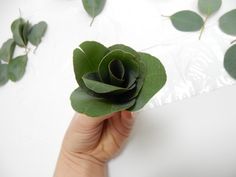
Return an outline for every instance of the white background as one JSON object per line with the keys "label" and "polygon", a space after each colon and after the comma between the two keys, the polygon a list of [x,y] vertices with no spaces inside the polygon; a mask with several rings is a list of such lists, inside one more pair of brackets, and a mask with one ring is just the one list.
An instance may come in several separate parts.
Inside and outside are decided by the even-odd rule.
{"label": "white background", "polygon": [[[72,50],[85,40],[97,40],[108,46],[117,43],[123,43],[139,50],[145,50],[160,58],[166,67],[169,80],[165,88],[171,96],[167,98],[164,93],[160,101],[158,96],[143,111],[136,113],[136,122],[133,133],[127,146],[121,155],[109,163],[110,177],[228,177],[234,177],[236,173],[235,167],[236,163],[236,86],[225,87],[213,92],[179,102],[158,106],[160,102],[166,103],[215,89],[224,85],[230,85],[234,82],[228,77],[222,66],[223,55],[230,43],[235,38],[222,34],[217,26],[217,19],[225,12],[236,7],[236,2],[232,0],[224,0],[222,8],[214,17],[210,19],[202,40],[198,41],[198,33],[182,33],[175,30],[167,19],[163,19],[160,14],[169,15],[179,10],[188,9],[196,10],[197,1],[189,0],[108,0],[103,13],[96,18],[93,26],[89,27],[90,19],[84,11],[80,0],[0,0],[0,43],[11,37],[10,26],[11,22],[19,16],[18,10],[20,7],[23,17],[35,23],[45,19],[49,26],[47,33],[35,55],[30,53],[26,74],[22,80],[15,84],[10,82],[0,89],[0,177],[41,177],[52,176],[60,146],[62,138],[74,112],[70,105],[69,96],[77,85],[74,77],[72,65]],[[198,80],[190,77],[184,65],[189,56],[196,56],[203,51],[205,59],[212,58],[208,64],[213,68],[212,72],[202,71],[204,76]],[[178,79],[179,72],[173,69],[176,64],[180,66],[180,72],[186,71],[183,80]],[[184,62],[170,64],[174,57]],[[190,80],[190,87],[182,84],[184,79],[188,85]],[[23,50],[17,49],[17,54],[23,54]],[[179,89],[170,89],[179,83]],[[154,45],[154,48],[146,49]]]}

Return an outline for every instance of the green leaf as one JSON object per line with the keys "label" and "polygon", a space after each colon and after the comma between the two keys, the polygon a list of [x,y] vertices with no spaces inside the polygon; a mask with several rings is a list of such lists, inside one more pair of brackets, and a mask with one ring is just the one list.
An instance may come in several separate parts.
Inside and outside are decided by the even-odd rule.
{"label": "green leaf", "polygon": [[17,45],[22,46],[20,47],[24,47],[26,46],[26,42],[25,44],[23,37],[23,33],[25,22],[22,18],[19,18],[14,21],[13,22],[11,26],[11,30],[13,35],[13,38]]}
{"label": "green leaf", "polygon": [[112,51],[113,50],[117,50],[118,49],[124,51],[128,53],[130,53],[136,57],[137,58],[139,58],[139,56],[138,52],[137,52],[133,49],[125,45],[121,44],[118,44],[114,45],[108,48]]}
{"label": "green leaf", "polygon": [[0,62],[0,86],[1,86],[5,85],[8,81],[9,80],[8,77],[8,65],[6,64],[1,64]]}
{"label": "green leaf", "polygon": [[19,56],[14,59],[11,60],[9,64],[8,71],[8,73],[9,79],[15,82],[20,80],[23,76],[25,73],[26,66],[27,62],[27,55],[21,55],[23,56]]}
{"label": "green leaf", "polygon": [[80,46],[81,49],[75,49],[73,55],[73,59],[74,71],[76,78],[77,81],[80,86],[84,88],[84,83],[82,79],[83,75],[89,72],[94,72],[98,70],[98,66],[103,57],[110,51],[107,48],[101,44],[94,41],[87,41],[83,43]]}
{"label": "green leaf", "polygon": [[123,63],[119,60],[114,59],[114,60],[111,61],[108,66],[110,79],[110,83],[111,85],[122,86],[125,80],[124,81],[125,69]]}
{"label": "green leaf", "polygon": [[74,110],[80,113],[86,114],[87,115],[91,117],[97,117],[107,115],[116,112],[128,109],[129,108],[134,105],[135,101],[135,99],[129,102],[122,104],[114,104],[104,99],[100,99],[89,95],[83,90],[81,88],[77,88],[71,95],[70,100],[71,98],[71,104]]}
{"label": "green leaf", "polygon": [[99,80],[99,75],[98,77],[97,73],[89,73],[85,74],[82,78],[87,88],[88,88],[93,91],[97,93],[107,93],[116,92],[120,93],[133,89],[133,87],[129,88],[124,88],[111,85],[104,83]]}
{"label": "green leaf", "polygon": [[236,44],[232,46],[227,50],[227,51],[224,58],[224,66],[229,75],[235,79],[236,79]]}
{"label": "green leaf", "polygon": [[13,39],[9,39],[5,42],[4,42],[0,50],[0,60],[2,60],[6,62],[9,62],[12,58],[14,52],[15,46],[16,45]]}
{"label": "green leaf", "polygon": [[47,29],[47,23],[43,21],[40,22],[32,27],[28,35],[28,38],[31,44],[35,45],[33,46],[38,46],[41,42],[42,38],[44,35]]}
{"label": "green leaf", "polygon": [[209,16],[218,11],[220,8],[222,4],[222,0],[198,0],[198,5],[199,11],[203,14],[207,16]]}
{"label": "green leaf", "polygon": [[27,45],[28,43],[28,36],[30,28],[30,24],[28,21],[24,24],[23,28],[23,32],[22,33],[24,44]]}
{"label": "green leaf", "polygon": [[146,67],[146,74],[142,89],[141,90],[136,100],[136,104],[131,108],[128,110],[132,111],[136,111],[142,108],[165,84],[167,78],[165,69],[161,62],[156,58],[148,54],[144,53],[140,53],[140,57]]}
{"label": "green leaf", "polygon": [[82,0],[84,8],[89,15],[93,18],[94,18],[99,14],[101,13],[104,8],[106,1],[107,0]]}
{"label": "green leaf", "polygon": [[236,9],[232,10],[223,15],[219,20],[219,26],[222,31],[227,34],[232,35],[236,35]]}
{"label": "green leaf", "polygon": [[112,51],[105,56],[100,63],[98,68],[98,72],[102,81],[106,83],[109,83],[109,68],[108,66],[110,62],[114,59],[116,59],[120,60],[123,64],[125,68],[125,70],[131,70],[138,74],[139,70],[139,65],[137,60],[134,55],[131,54],[117,49]]}
{"label": "green leaf", "polygon": [[181,11],[174,14],[170,17],[172,23],[175,28],[180,31],[189,32],[199,31],[202,27],[204,24],[204,22],[201,16],[196,13],[192,11],[186,10],[182,11]]}

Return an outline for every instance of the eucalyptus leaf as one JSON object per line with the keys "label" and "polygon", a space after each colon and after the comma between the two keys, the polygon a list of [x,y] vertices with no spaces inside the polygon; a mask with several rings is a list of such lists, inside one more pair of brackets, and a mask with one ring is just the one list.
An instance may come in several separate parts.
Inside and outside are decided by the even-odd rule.
{"label": "eucalyptus leaf", "polygon": [[[104,8],[106,1],[107,0],[82,0],[84,8],[89,15],[94,19],[95,17],[101,13]],[[91,23],[92,25],[93,20]]]}
{"label": "eucalyptus leaf", "polygon": [[25,73],[25,71],[27,63],[28,58],[27,55],[21,55],[23,56],[19,56],[14,59],[11,60],[8,67],[8,75],[10,80],[15,82],[20,80],[23,76]]}
{"label": "eucalyptus leaf", "polygon": [[203,27],[204,23],[202,17],[195,12],[187,10],[185,10],[176,13],[171,16],[170,17],[172,23],[175,28],[180,31],[191,32],[198,31]]}
{"label": "eucalyptus leaf", "polygon": [[70,101],[71,99],[71,104],[74,110],[81,113],[85,114],[92,117],[97,117],[110,114],[127,109],[135,104],[135,100],[131,100],[131,101],[125,103],[115,104],[105,99],[104,99],[93,97],[87,94],[83,89],[79,88],[78,88],[71,94]]}
{"label": "eucalyptus leaf", "polygon": [[232,46],[227,50],[227,51],[224,58],[224,66],[229,75],[233,78],[236,79],[236,44]]}
{"label": "eucalyptus leaf", "polygon": [[109,81],[109,74],[108,76],[109,71],[109,67],[108,67],[110,62],[115,58],[115,59],[119,59],[123,64],[125,68],[129,68],[131,70],[136,71],[137,75],[139,71],[139,65],[137,60],[133,54],[125,52],[117,49],[112,51],[105,56],[100,63],[98,68],[98,72],[102,81],[106,83],[110,82]]}
{"label": "eucalyptus leaf", "polygon": [[8,77],[8,65],[6,64],[1,64],[0,62],[0,86],[1,86],[5,85],[8,81],[9,80]]}
{"label": "eucalyptus leaf", "polygon": [[9,39],[5,42],[4,42],[0,50],[0,60],[2,60],[6,62],[9,62],[12,58],[14,52],[15,46],[16,45],[13,39]]}
{"label": "eucalyptus leaf", "polygon": [[80,46],[81,49],[75,49],[73,53],[73,61],[75,76],[78,83],[81,87],[85,88],[84,83],[82,79],[83,75],[89,72],[92,72],[97,71],[98,66],[104,55],[105,56],[109,51],[106,47],[101,44],[94,41],[85,41],[87,42],[83,42]]}
{"label": "eucalyptus leaf", "polygon": [[15,20],[14,20],[11,26],[11,30],[13,35],[13,38],[17,45],[22,46],[20,47],[25,47],[27,45],[24,40],[23,36],[23,32],[25,23],[24,19],[20,18],[19,18]]}
{"label": "eucalyptus leaf", "polygon": [[93,76],[98,73],[87,73],[89,74],[85,74],[82,78],[84,82],[87,87],[88,88],[97,93],[102,93],[119,92],[119,93],[129,90],[133,89],[131,88],[133,87],[129,88],[124,88],[112,85],[111,85],[104,83],[103,83],[97,79],[95,79],[99,77]]}
{"label": "eucalyptus leaf", "polygon": [[144,63],[147,70],[142,88],[136,100],[136,104],[131,108],[128,110],[133,111],[135,111],[140,109],[144,107],[144,106],[160,89],[165,85],[167,78],[165,69],[161,62],[156,58],[148,54],[144,53],[139,53],[140,55],[141,61]]}
{"label": "eucalyptus leaf", "polygon": [[218,11],[220,8],[222,4],[222,0],[198,0],[198,5],[199,11],[203,14],[207,16],[209,16]]}
{"label": "eucalyptus leaf", "polygon": [[28,35],[28,38],[31,44],[35,45],[33,46],[38,46],[41,42],[42,38],[44,35],[47,29],[47,23],[43,21],[40,22],[32,27]]}
{"label": "eucalyptus leaf", "polygon": [[226,13],[221,17],[220,16],[219,22],[219,26],[222,31],[227,34],[232,35],[236,35],[236,9],[234,9]]}
{"label": "eucalyptus leaf", "polygon": [[28,43],[28,35],[30,28],[30,24],[28,20],[24,25],[23,28],[23,32],[22,33],[24,44],[27,45]]}

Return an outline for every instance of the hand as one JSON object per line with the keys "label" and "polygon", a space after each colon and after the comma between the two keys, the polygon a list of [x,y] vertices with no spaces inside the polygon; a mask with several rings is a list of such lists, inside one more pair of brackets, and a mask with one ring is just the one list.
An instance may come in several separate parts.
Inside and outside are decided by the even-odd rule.
{"label": "hand", "polygon": [[76,114],[71,123],[64,138],[62,146],[60,155],[54,177],[75,177],[79,176],[84,177],[106,177],[106,166],[107,162],[115,156],[121,149],[125,141],[128,137],[132,128],[134,121],[131,113],[127,111],[121,111],[123,112],[118,112],[111,115],[98,118],[91,118],[84,115],[80,115]]}

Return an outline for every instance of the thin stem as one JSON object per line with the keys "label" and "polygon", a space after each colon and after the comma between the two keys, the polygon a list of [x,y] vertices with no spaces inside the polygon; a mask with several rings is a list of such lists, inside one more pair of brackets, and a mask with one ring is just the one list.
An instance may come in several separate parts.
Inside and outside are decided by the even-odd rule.
{"label": "thin stem", "polygon": [[160,15],[165,18],[170,18],[171,16],[164,15]]}
{"label": "thin stem", "polygon": [[25,53],[27,56],[30,51],[30,48],[27,48],[27,46],[23,47],[25,48]]}
{"label": "thin stem", "polygon": [[34,54],[36,54],[36,49],[37,51],[38,47],[37,45],[33,51]]}
{"label": "thin stem", "polygon": [[19,7],[19,13],[21,19],[22,17],[22,13],[20,8]]}
{"label": "thin stem", "polygon": [[200,32],[199,39],[200,41],[201,39],[201,38],[205,29],[205,26],[207,21],[209,17],[210,16],[206,16],[205,20]]}
{"label": "thin stem", "polygon": [[236,43],[236,39],[232,41],[231,44],[232,44]]}
{"label": "thin stem", "polygon": [[91,27],[94,21],[95,17],[93,17],[91,23],[90,22],[90,27]]}

